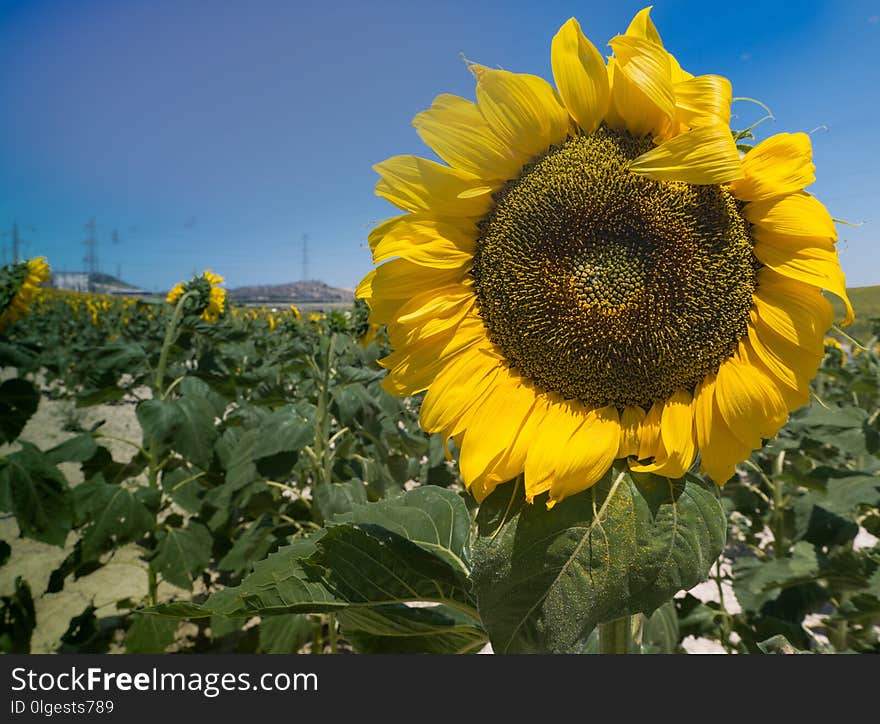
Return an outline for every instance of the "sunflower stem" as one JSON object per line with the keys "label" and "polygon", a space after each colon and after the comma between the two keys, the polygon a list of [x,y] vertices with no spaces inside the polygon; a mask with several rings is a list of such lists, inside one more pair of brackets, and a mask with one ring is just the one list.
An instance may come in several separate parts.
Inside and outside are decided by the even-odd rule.
{"label": "sunflower stem", "polygon": [[185,301],[195,294],[192,292],[187,292],[181,296],[176,305],[171,319],[166,328],[165,336],[163,342],[157,367],[156,378],[153,395],[154,399],[164,399],[168,395],[163,390],[165,374],[169,352],[174,339],[176,330],[182,316]]}
{"label": "sunflower stem", "polygon": [[624,617],[605,623],[599,625],[599,654],[626,654],[631,653],[632,633],[632,616],[624,616]]}

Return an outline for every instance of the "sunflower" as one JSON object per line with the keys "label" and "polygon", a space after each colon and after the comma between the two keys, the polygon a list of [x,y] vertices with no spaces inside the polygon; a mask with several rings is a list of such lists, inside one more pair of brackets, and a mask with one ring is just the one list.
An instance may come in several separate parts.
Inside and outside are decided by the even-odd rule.
{"label": "sunflower", "polygon": [[50,277],[49,265],[44,257],[37,257],[25,262],[19,262],[8,265],[0,269],[0,333],[13,322],[28,314],[31,305],[38,291],[40,285],[48,281]]}
{"label": "sunflower", "polygon": [[166,303],[175,304],[185,295],[191,295],[185,303],[185,312],[195,315],[208,322],[215,322],[223,314],[225,307],[226,290],[219,286],[224,282],[224,278],[207,270],[200,275],[195,277],[187,282],[180,282],[173,287],[166,297]]}
{"label": "sunflower", "polygon": [[834,319],[823,288],[846,302],[846,324],[854,317],[837,257],[835,224],[822,204],[803,189],[815,181],[810,140],[804,133],[780,133],[740,154],[730,128],[731,85],[723,76],[689,74],[664,47],[647,9],[638,12],[626,32],[609,41],[614,54],[606,63],[572,17],[552,39],[551,62],[556,89],[540,77],[473,65],[477,102],[443,94],[414,119],[414,128],[445,164],[413,156],[395,156],[374,167],[380,177],[375,192],[406,212],[379,225],[369,239],[377,267],[360,283],[357,295],[368,302],[373,322],[386,324],[392,351],[381,363],[388,369],[384,389],[401,397],[426,391],[419,416],[423,429],[457,441],[462,478],[479,501],[500,484],[523,474],[527,500],[547,492],[549,506],[596,483],[619,458],[632,469],[678,479],[696,462],[719,485],[729,480],[737,464],[779,431],[789,412],[809,402],[809,384],[823,356],[823,335]]}

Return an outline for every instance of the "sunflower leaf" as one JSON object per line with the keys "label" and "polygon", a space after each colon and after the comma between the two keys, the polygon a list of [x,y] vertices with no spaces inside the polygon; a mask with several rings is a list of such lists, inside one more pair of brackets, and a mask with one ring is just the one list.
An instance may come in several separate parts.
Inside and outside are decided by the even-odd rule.
{"label": "sunflower leaf", "polygon": [[650,614],[677,593],[703,580],[722,549],[727,531],[724,513],[712,490],[692,475],[675,480],[613,468],[594,488],[568,498],[548,511],[538,502],[528,506],[520,493],[512,501],[510,486],[502,486],[482,504],[478,516],[478,535],[474,545],[474,580],[480,614],[496,652],[579,652],[585,650],[590,633],[598,624],[638,612]]}

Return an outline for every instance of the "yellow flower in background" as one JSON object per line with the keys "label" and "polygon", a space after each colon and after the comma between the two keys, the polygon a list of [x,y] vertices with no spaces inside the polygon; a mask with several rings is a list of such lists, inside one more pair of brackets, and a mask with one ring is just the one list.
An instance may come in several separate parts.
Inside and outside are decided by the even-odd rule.
{"label": "yellow flower in background", "polygon": [[825,337],[823,342],[825,351],[828,352],[836,351],[842,354],[844,351],[842,346],[840,342],[836,339],[832,337]]}
{"label": "yellow flower in background", "polygon": [[290,307],[290,311],[296,320],[302,320],[302,314],[299,308],[291,303]]}
{"label": "yellow flower in background", "polygon": [[175,304],[185,295],[189,295],[188,302],[184,302],[185,312],[195,315],[208,322],[215,322],[224,312],[225,308],[226,290],[219,286],[224,282],[224,278],[207,270],[200,275],[195,277],[187,282],[180,282],[171,289],[166,298],[166,303]]}
{"label": "yellow flower in background", "polygon": [[28,261],[9,264],[0,269],[0,333],[17,320],[28,314],[30,307],[38,293],[40,285],[48,281],[50,277],[50,269],[45,257],[37,257]]}
{"label": "yellow flower in background", "polygon": [[523,472],[528,500],[548,491],[550,505],[597,482],[616,459],[626,459],[631,469],[680,478],[699,455],[702,469],[721,485],[733,475],[735,465],[779,431],[789,412],[809,402],[809,383],[823,357],[823,335],[833,321],[822,288],[845,300],[848,324],[854,317],[837,257],[835,224],[822,204],[803,189],[815,181],[809,137],[802,133],[773,135],[741,157],[730,129],[731,85],[719,75],[692,76],[668,53],[646,9],[638,13],[625,33],[610,40],[613,56],[607,63],[571,18],[552,39],[551,62],[556,88],[537,76],[475,66],[476,102],[444,93],[413,120],[420,136],[446,164],[400,155],[378,164],[377,193],[405,212],[377,226],[369,240],[377,268],[360,283],[357,295],[369,303],[371,323],[387,325],[392,353],[381,362],[390,371],[383,384],[390,393],[403,396],[426,391],[419,418],[424,429],[457,440],[462,478],[478,500]]}

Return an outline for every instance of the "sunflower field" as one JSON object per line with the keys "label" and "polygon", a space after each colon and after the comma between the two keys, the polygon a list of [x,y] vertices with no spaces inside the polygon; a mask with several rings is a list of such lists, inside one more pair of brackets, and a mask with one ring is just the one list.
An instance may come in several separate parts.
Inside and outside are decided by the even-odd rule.
{"label": "sunflower field", "polygon": [[[0,502],[5,516],[2,531],[2,651],[27,652],[40,628],[49,624],[57,631],[39,650],[76,651],[394,652],[473,653],[492,643],[497,651],[597,650],[594,625],[615,611],[624,595],[601,579],[637,580],[639,570],[609,570],[572,549],[565,522],[505,491],[491,495],[477,510],[439,436],[422,433],[418,424],[419,396],[399,400],[380,389],[387,339],[369,328],[363,306],[302,318],[297,310],[230,309],[213,322],[185,314],[167,351],[165,388],[157,390],[155,377],[174,309],[172,305],[48,290],[37,292],[30,315],[10,326],[2,339]],[[880,360],[875,339],[864,348],[829,341],[810,405],[796,412],[778,437],[745,461],[717,499],[693,480],[681,484],[695,506],[679,505],[680,517],[699,514],[699,505],[720,501],[729,525],[692,541],[712,557],[709,580],[667,601],[646,602],[634,645],[647,652],[682,652],[693,645],[742,653],[779,650],[877,652],[880,620],[880,477],[878,424]],[[491,541],[514,550],[524,538],[545,540],[548,562],[534,585],[493,583]],[[55,404],[69,412],[52,420],[64,438],[47,449],[32,442],[41,432],[28,425],[40,406]],[[123,410],[137,423],[129,439],[118,440],[101,418]],[[559,506],[567,518],[592,515],[593,497]],[[523,595],[544,599],[512,637],[510,620],[523,618]],[[661,566],[664,574],[699,583],[681,560]],[[66,588],[82,592],[64,612],[65,621],[53,620]],[[628,530],[605,527],[608,549],[622,546]],[[594,576],[583,600],[565,597]],[[652,535],[667,536],[658,509]],[[547,635],[553,615],[571,621]],[[600,508],[613,480],[598,483]],[[76,416],[96,410],[88,426],[76,425]]]}
{"label": "sunflower field", "polygon": [[209,270],[173,287],[164,300],[140,301],[50,290],[45,259],[12,264],[0,276],[0,464],[2,651],[356,653],[879,653],[880,644],[880,320],[860,320],[872,330],[860,340],[843,331],[856,318],[836,249],[838,220],[808,190],[817,177],[808,133],[780,133],[758,140],[758,125],[731,129],[732,87],[721,75],[692,75],[665,47],[646,7],[602,56],[573,17],[560,27],[549,47],[553,80],[472,64],[476,101],[442,93],[412,124],[439,161],[408,154],[377,163],[377,191],[399,214],[377,225],[368,238],[375,266],[360,282],[352,308],[326,312],[229,307],[221,277]]}

